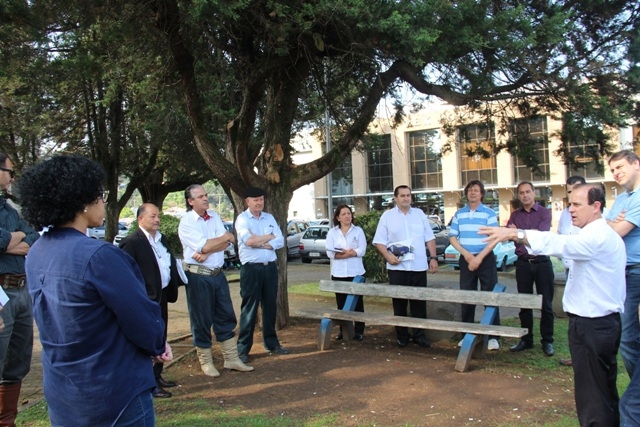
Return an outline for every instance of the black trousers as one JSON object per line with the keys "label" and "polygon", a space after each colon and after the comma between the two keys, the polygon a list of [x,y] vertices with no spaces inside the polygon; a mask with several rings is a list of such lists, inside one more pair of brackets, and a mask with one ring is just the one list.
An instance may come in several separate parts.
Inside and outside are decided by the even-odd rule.
{"label": "black trousers", "polygon": [[569,314],[569,327],[568,332],[569,346],[574,372],[575,398],[578,417],[581,426],[597,426],[602,427],[619,425],[619,397],[616,386],[617,368],[617,354],[620,343],[621,327],[620,313],[615,313],[604,317],[588,318]]}
{"label": "black trousers", "polygon": [[[167,339],[168,323],[168,310],[167,295],[166,288],[162,290],[161,295],[160,307],[161,309],[161,316],[165,324],[164,333],[164,337],[165,343]],[[153,368],[154,375],[157,381],[160,378],[162,373],[164,364],[162,363],[154,363]]]}
{"label": "black trousers", "polygon": [[[410,271],[388,270],[389,284],[396,286],[404,286],[427,287],[427,280],[426,271]],[[394,311],[394,315],[398,316],[409,317],[408,307],[410,310],[410,317],[419,318],[426,318],[427,312],[426,301],[412,300],[393,298],[392,301]],[[398,341],[408,342],[410,337],[409,332],[407,327],[395,326]],[[414,340],[425,338],[425,333],[423,329],[418,329],[412,328],[413,336]]]}
{"label": "black trousers", "polygon": [[[548,343],[553,343],[554,325],[554,316],[552,303],[554,292],[554,274],[552,264],[550,258],[537,263],[532,263],[525,260],[520,260],[516,261],[516,274],[517,288],[519,293],[528,294],[533,294],[533,287],[535,282],[536,293],[542,296],[542,301],[540,327],[541,341],[543,344]],[[533,310],[529,309],[521,309],[519,315],[521,326],[528,329],[528,334],[521,339],[529,344],[533,344]]]}
{"label": "black trousers", "polygon": [[[335,294],[337,306],[338,310],[343,308],[347,298],[347,294],[337,293]],[[364,322],[355,322],[354,329],[355,334],[364,334],[365,324]],[[358,312],[364,312],[364,307],[363,298],[364,297],[360,296],[356,304],[355,311]],[[331,280],[342,281],[347,281],[352,282],[355,277],[341,277],[331,276]],[[340,328],[340,333],[342,333],[342,328]]]}
{"label": "black trousers", "polygon": [[[460,272],[460,290],[478,290],[478,280],[480,283],[480,290],[485,291],[492,291],[497,283],[496,256],[492,251],[483,260],[479,267],[474,271],[469,270],[467,261],[461,255],[459,260]],[[470,323],[474,323],[475,319],[475,313],[476,305],[462,304],[461,313],[463,322]],[[493,325],[500,325],[499,310],[497,310]],[[490,337],[493,339],[498,339],[498,337]]]}

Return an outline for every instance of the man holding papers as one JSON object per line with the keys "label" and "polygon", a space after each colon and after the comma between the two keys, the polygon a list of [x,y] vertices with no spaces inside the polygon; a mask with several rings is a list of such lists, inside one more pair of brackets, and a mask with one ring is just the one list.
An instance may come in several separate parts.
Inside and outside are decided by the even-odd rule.
{"label": "man holding papers", "polygon": [[[387,267],[390,285],[397,286],[408,286],[427,287],[426,269],[435,274],[438,268],[435,239],[426,215],[419,209],[411,207],[411,189],[404,184],[395,188],[394,193],[395,207],[387,211],[381,216],[374,238],[373,243],[387,262]],[[410,309],[411,317],[420,318],[426,318],[426,301],[421,301],[393,298],[394,316],[408,316],[407,305]],[[396,326],[398,347],[404,347],[411,341],[422,347],[430,347],[430,343],[425,336],[424,330],[414,328],[412,337],[410,337],[408,328]],[[427,257],[426,247],[431,255]]]}

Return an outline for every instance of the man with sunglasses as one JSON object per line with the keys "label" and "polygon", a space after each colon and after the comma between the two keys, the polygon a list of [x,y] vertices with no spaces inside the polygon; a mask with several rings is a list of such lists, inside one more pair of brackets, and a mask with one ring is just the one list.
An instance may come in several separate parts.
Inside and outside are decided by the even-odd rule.
{"label": "man with sunglasses", "polygon": [[33,328],[32,305],[26,285],[24,262],[26,254],[40,235],[22,219],[18,211],[12,206],[8,192],[15,176],[12,163],[6,154],[0,152],[0,284],[10,299],[0,312],[5,327],[0,333],[0,426],[13,425],[17,412],[22,379],[26,376],[30,369],[33,341]]}

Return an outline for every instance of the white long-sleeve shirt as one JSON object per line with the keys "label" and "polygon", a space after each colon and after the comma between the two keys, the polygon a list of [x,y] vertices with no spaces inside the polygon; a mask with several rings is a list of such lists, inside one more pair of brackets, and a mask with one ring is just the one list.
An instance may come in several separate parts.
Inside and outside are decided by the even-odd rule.
{"label": "white long-sleeve shirt", "polygon": [[[335,277],[354,277],[358,275],[363,275],[365,271],[362,259],[366,251],[367,244],[365,235],[362,229],[352,224],[346,235],[342,233],[339,225],[332,228],[328,231],[325,242],[327,250],[327,254],[331,261],[331,275]],[[343,259],[335,259],[336,254],[335,249],[355,249],[357,256]]]}
{"label": "white long-sleeve shirt", "polygon": [[626,293],[625,271],[626,261],[625,245],[620,237],[606,222],[603,217],[584,226],[578,234],[566,235],[559,235],[549,232],[526,230],[526,237],[529,244],[527,248],[530,253],[536,255],[551,255],[573,261],[563,298],[563,308],[565,312],[588,318],[602,317],[617,312],[623,312]]}

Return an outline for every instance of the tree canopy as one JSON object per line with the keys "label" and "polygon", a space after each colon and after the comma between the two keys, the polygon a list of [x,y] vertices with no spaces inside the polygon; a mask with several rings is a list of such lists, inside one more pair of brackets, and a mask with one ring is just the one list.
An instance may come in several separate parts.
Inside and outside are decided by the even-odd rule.
{"label": "tree canopy", "polygon": [[[153,159],[156,145],[182,147],[172,133],[184,127],[157,125],[180,109],[188,123],[190,138],[210,173],[233,195],[237,209],[243,207],[238,196],[249,185],[267,189],[267,207],[285,229],[287,206],[295,189],[320,179],[337,166],[364,140],[380,102],[386,99],[395,106],[394,120],[401,121],[405,114],[401,88],[408,87],[424,99],[437,98],[488,117],[516,111],[523,115],[554,114],[594,128],[595,135],[577,129],[565,138],[594,137],[606,144],[596,133],[603,126],[621,123],[638,108],[630,96],[638,89],[639,28],[640,4],[635,0],[460,0],[456,1],[270,0],[113,0],[23,1],[5,0],[2,7],[13,5],[11,25],[25,26],[19,17],[24,14],[43,17],[33,23],[37,31],[21,33],[22,46],[38,46],[48,53],[39,60],[60,65],[61,74],[51,77],[62,86],[41,96],[57,106],[59,132],[48,135],[49,141],[85,143],[87,139],[110,141],[110,149],[90,153],[104,162],[111,175],[126,158],[151,174],[147,159]],[[293,164],[291,138],[302,128],[324,129],[326,108],[329,112],[333,147],[326,155],[304,165]],[[279,325],[287,322],[285,253],[280,253]],[[64,109],[59,102],[74,95],[78,98]],[[507,145],[495,147],[518,150]]]}

